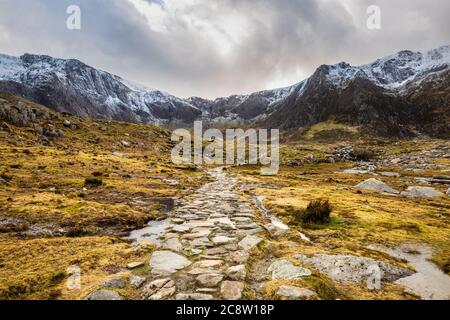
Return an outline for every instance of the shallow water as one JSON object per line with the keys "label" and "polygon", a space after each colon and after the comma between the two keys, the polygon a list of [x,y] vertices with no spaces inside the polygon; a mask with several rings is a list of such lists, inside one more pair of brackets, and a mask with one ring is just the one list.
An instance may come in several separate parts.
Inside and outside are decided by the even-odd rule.
{"label": "shallow water", "polygon": [[270,220],[273,225],[280,229],[287,230],[289,229],[289,227],[276,217],[264,206],[263,202],[265,198],[265,196],[253,196],[252,198],[261,212],[262,212],[263,216]]}
{"label": "shallow water", "polygon": [[164,234],[171,225],[170,218],[158,221],[150,221],[147,226],[142,229],[132,231],[126,239],[132,240],[134,244],[135,244],[142,240],[151,241],[149,242],[153,243],[158,246],[162,244],[160,240],[160,236]]}
{"label": "shallow water", "polygon": [[371,246],[368,248],[385,253],[395,258],[404,260],[417,271],[416,273],[410,276],[397,280],[396,283],[404,286],[408,291],[417,295],[426,300],[446,300],[450,299],[450,277],[438,268],[435,264],[430,261],[432,254],[431,248],[425,245],[419,244],[407,244],[394,248],[387,248],[375,246]]}

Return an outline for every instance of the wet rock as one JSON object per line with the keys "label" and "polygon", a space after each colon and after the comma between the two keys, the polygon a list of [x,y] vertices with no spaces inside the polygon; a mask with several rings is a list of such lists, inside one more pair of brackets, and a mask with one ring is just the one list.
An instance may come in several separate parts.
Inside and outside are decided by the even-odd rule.
{"label": "wet rock", "polygon": [[105,288],[123,288],[126,286],[126,282],[125,278],[112,278],[110,279],[105,280],[101,283],[100,287]]}
{"label": "wet rock", "polygon": [[178,238],[169,238],[171,239],[167,239],[162,246],[163,249],[165,249],[177,252],[182,252],[183,247],[181,243]]}
{"label": "wet rock", "polygon": [[309,276],[311,275],[311,271],[305,268],[296,266],[291,262],[283,259],[284,260],[279,260],[273,263],[269,266],[268,271],[272,273],[272,279],[275,280],[280,279],[289,280],[298,279],[302,277]]}
{"label": "wet rock", "polygon": [[214,274],[203,274],[198,276],[196,280],[201,286],[208,287],[216,287],[223,279],[223,275],[221,274],[216,274],[218,273]]}
{"label": "wet rock", "polygon": [[130,285],[136,288],[139,288],[145,283],[146,279],[145,277],[131,275],[129,278]]}
{"label": "wet rock", "polygon": [[176,300],[213,300],[213,296],[209,294],[197,293],[180,293],[176,295]]}
{"label": "wet rock", "polygon": [[361,190],[365,190],[378,191],[392,194],[396,194],[400,193],[396,190],[392,188],[382,181],[372,178],[371,178],[355,186],[355,188]]}
{"label": "wet rock", "polygon": [[259,237],[251,235],[249,235],[239,242],[238,246],[243,249],[245,250],[249,250],[258,245],[263,239]]}
{"label": "wet rock", "polygon": [[97,290],[87,296],[85,299],[86,300],[126,300],[121,296],[117,292],[109,290]]}
{"label": "wet rock", "polygon": [[244,288],[244,284],[242,282],[232,281],[224,281],[221,286],[221,291],[222,297],[226,300],[237,300],[241,299],[242,295],[242,292]]}
{"label": "wet rock", "polygon": [[174,253],[170,251],[155,251],[150,259],[150,266],[152,274],[165,275],[174,273],[179,270],[183,269],[193,263],[185,257],[181,255]]}
{"label": "wet rock", "polygon": [[280,286],[276,294],[277,296],[292,299],[304,299],[311,298],[317,296],[317,294],[313,291],[309,289],[305,288],[301,288],[294,286],[287,285],[283,285],[281,286]]}
{"label": "wet rock", "polygon": [[408,187],[407,190],[402,192],[401,194],[402,196],[411,197],[429,197],[427,198],[440,197],[445,195],[441,192],[431,187],[427,187],[411,186],[413,187]]}
{"label": "wet rock", "polygon": [[226,272],[227,278],[231,280],[241,281],[245,280],[246,274],[246,270],[245,265],[237,265],[239,266],[234,266],[229,268]]}
{"label": "wet rock", "polygon": [[304,263],[312,266],[319,271],[329,276],[332,280],[344,283],[359,283],[367,278],[375,272],[379,270],[381,280],[395,281],[397,279],[411,275],[413,272],[409,270],[369,258],[349,255],[337,255],[317,254],[310,258],[309,258],[304,255],[297,255],[293,257]]}

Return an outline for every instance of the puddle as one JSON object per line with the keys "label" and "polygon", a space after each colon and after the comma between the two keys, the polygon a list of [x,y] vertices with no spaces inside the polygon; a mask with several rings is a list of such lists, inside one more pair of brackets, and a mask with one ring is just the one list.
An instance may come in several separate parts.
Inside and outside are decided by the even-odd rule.
{"label": "puddle", "polygon": [[259,209],[262,213],[264,217],[270,220],[273,225],[280,229],[287,230],[289,229],[289,227],[276,217],[264,206],[263,202],[265,198],[265,196],[253,196],[252,198]]}
{"label": "puddle", "polygon": [[450,276],[447,275],[433,263],[430,261],[432,254],[431,248],[425,245],[410,244],[406,244],[392,249],[376,246],[369,246],[370,249],[382,252],[396,258],[405,260],[411,266],[416,270],[416,273],[410,276],[397,280],[395,283],[402,285],[410,292],[415,294],[426,300],[446,300],[450,299]]}
{"label": "puddle", "polygon": [[126,239],[133,241],[133,244],[135,244],[142,240],[149,241],[160,247],[162,243],[160,239],[159,240],[160,236],[164,234],[171,225],[171,220],[172,219],[168,218],[163,220],[157,221],[150,221],[147,226],[142,229],[132,231]]}

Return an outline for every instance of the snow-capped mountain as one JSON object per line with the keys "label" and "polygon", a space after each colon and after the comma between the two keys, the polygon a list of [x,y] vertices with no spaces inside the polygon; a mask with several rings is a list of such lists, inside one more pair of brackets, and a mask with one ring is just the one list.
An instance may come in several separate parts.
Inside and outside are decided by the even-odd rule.
{"label": "snow-capped mountain", "polygon": [[330,119],[360,126],[364,129],[386,135],[406,136],[419,132],[437,136],[450,136],[450,74],[449,70],[450,58],[450,45],[426,52],[402,51],[396,54],[377,60],[370,64],[355,67],[345,63],[320,66],[311,77],[296,86],[288,96],[278,101],[274,107],[275,111],[266,118],[265,124],[274,127],[290,128],[307,126]]}
{"label": "snow-capped mountain", "polygon": [[197,119],[202,119],[211,123],[226,123],[232,121],[263,124],[270,127],[292,128],[305,127],[329,119],[358,125],[382,134],[403,136],[419,132],[435,135],[450,136],[450,109],[449,104],[450,78],[449,74],[450,46],[444,46],[427,52],[402,51],[362,66],[352,66],[344,62],[333,65],[321,65],[312,76],[291,87],[262,91],[246,95],[236,95],[210,100],[197,97],[182,99],[161,91],[147,88],[130,82],[112,74],[92,68],[77,60],[58,59],[47,56],[25,54],[20,57],[0,55],[0,90],[27,98],[33,101],[47,106],[54,110],[87,117],[112,119],[122,121],[150,123],[163,123],[172,122],[188,124]]}
{"label": "snow-capped mountain", "polygon": [[62,111],[85,117],[114,119],[124,121],[150,123],[177,120],[191,121],[201,115],[201,111],[186,101],[164,92],[147,88],[134,84],[119,77],[91,67],[77,60],[69,60],[57,59],[47,56],[26,54],[20,57],[15,57],[0,55],[0,90],[25,97],[33,101],[47,106],[57,111]]}

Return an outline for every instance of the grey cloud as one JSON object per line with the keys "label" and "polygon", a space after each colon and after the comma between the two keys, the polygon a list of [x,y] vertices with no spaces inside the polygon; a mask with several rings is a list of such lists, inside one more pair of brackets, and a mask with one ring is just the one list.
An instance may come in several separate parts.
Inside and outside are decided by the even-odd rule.
{"label": "grey cloud", "polygon": [[[137,82],[182,96],[194,95],[211,97],[250,92],[267,88],[273,83],[275,77],[294,83],[313,72],[320,64],[344,61],[355,64],[369,62],[378,57],[403,49],[423,50],[450,43],[449,34],[450,26],[447,16],[450,6],[448,0],[436,0],[432,2],[424,0],[339,0],[203,0],[185,9],[184,15],[200,19],[208,25],[192,27],[177,13],[169,17],[167,26],[170,31],[165,33],[155,32],[149,28],[147,19],[127,0],[1,0],[0,5],[0,52],[17,55],[27,52],[47,54],[67,58],[77,58],[87,63]],[[229,26],[217,24],[220,18],[227,15],[237,15],[244,18],[245,24],[241,41],[229,40],[229,52],[224,55],[216,43],[202,31],[212,24],[223,37]],[[70,31],[65,28],[66,9],[69,4],[78,4],[82,9],[82,31]],[[378,4],[382,9],[382,31],[369,31],[365,26],[367,5]],[[145,0],[149,2],[164,4],[162,0]]]}

